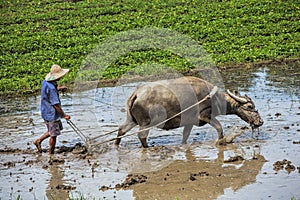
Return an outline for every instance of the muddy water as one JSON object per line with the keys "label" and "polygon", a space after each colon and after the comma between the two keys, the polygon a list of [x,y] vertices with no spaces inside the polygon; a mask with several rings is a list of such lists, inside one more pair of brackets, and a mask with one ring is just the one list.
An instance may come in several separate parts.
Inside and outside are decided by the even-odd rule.
{"label": "muddy water", "polygon": [[[1,100],[0,113],[0,199],[16,199],[19,195],[24,199],[66,199],[70,197],[76,198],[82,196],[93,199],[221,199],[244,199],[250,196],[254,199],[289,199],[293,197],[300,198],[300,174],[298,168],[300,164],[300,66],[279,66],[275,67],[263,67],[256,69],[248,69],[229,71],[223,73],[225,84],[227,88],[239,90],[242,94],[246,93],[253,99],[265,122],[259,133],[252,133],[247,124],[235,116],[222,116],[218,118],[223,126],[225,134],[241,131],[245,133],[225,147],[217,147],[213,144],[217,137],[215,130],[209,126],[199,127],[194,127],[187,145],[180,145],[182,128],[170,131],[162,131],[154,128],[150,133],[148,142],[154,147],[147,149],[141,149],[138,139],[135,135],[124,138],[118,150],[109,143],[91,146],[92,154],[86,153],[81,138],[64,122],[64,130],[58,141],[55,157],[51,158],[47,155],[48,140],[42,144],[44,152],[36,155],[32,142],[46,130],[39,113],[39,97],[33,97],[18,99]],[[125,115],[124,111],[126,98],[134,88],[130,85],[125,87],[111,88],[103,88],[82,93],[62,96],[62,103],[65,109],[72,117],[74,124],[89,138],[93,138],[105,133],[116,129],[118,124],[124,121]],[[112,136],[106,136],[93,140],[98,144],[113,137]],[[280,163],[274,168],[274,162],[288,160]]]}

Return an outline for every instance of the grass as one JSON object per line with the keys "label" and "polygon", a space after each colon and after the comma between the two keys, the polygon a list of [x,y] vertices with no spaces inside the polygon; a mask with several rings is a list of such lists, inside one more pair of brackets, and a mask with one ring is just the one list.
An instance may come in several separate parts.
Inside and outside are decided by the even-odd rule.
{"label": "grass", "polygon": [[[297,0],[284,1],[270,0],[266,1],[254,0],[245,1],[241,0],[225,1],[213,0],[209,1],[195,0],[189,2],[172,0],[164,1],[155,0],[151,1],[136,0],[110,1],[49,0],[45,1],[37,0],[30,0],[16,1],[2,0],[0,6],[0,93],[32,92],[39,90],[41,82],[49,70],[52,64],[56,63],[64,67],[71,68],[71,72],[62,81],[71,84],[76,77],[78,72],[81,68],[86,57],[100,44],[119,33],[145,27],[153,27],[169,29],[185,35],[198,42],[209,54],[218,66],[226,65],[230,63],[239,64],[282,58],[298,58],[300,54],[300,7]],[[157,49],[142,49],[144,50],[130,52],[120,57],[111,64],[108,69],[96,78],[107,79],[116,78],[130,70],[144,63],[156,63],[170,66],[180,72],[186,71],[193,66],[183,58],[171,52]]]}
{"label": "grass", "polygon": [[[81,195],[77,197],[73,197],[73,195],[71,194],[69,194],[68,200],[86,200],[91,198],[85,198],[84,195]],[[21,194],[20,196],[19,194],[16,198],[16,200],[22,200]],[[51,197],[51,200],[58,200],[58,198],[56,197]],[[92,198],[95,199],[97,198]]]}
{"label": "grass", "polygon": [[296,199],[300,200],[300,196],[299,198],[291,197],[291,200],[298,200]]}

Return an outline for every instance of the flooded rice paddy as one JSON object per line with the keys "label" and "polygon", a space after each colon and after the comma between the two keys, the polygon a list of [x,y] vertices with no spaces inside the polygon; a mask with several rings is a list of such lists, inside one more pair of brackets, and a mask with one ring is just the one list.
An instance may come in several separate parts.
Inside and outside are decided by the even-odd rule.
{"label": "flooded rice paddy", "polygon": [[[43,154],[37,154],[32,142],[45,132],[45,126],[40,116],[39,106],[40,96],[5,100],[1,100],[0,114],[0,199],[15,199],[19,196],[23,199],[63,199],[84,197],[88,199],[222,199],[287,199],[300,198],[300,66],[279,66],[275,67],[262,67],[255,69],[247,69],[227,71],[223,76],[226,88],[237,89],[242,93],[251,97],[265,122],[258,132],[253,133],[247,124],[235,116],[218,116],[226,134],[243,131],[242,135],[226,146],[218,146],[214,144],[217,137],[216,131],[208,125],[201,127],[194,127],[186,145],[181,144],[182,132],[181,128],[169,131],[154,129],[150,131],[148,142],[152,147],[143,150],[136,135],[123,138],[119,148],[114,147],[112,142],[96,145],[117,135],[110,135],[95,139],[93,144],[87,149],[81,139],[64,120],[64,130],[58,140],[55,157],[49,157],[47,152],[48,146],[48,139],[42,144]],[[74,123],[88,138],[93,138],[116,129],[125,119],[125,101],[134,87],[120,87],[119,89],[108,87],[76,94],[61,96],[63,107],[71,116]],[[122,91],[122,94],[115,91]]]}

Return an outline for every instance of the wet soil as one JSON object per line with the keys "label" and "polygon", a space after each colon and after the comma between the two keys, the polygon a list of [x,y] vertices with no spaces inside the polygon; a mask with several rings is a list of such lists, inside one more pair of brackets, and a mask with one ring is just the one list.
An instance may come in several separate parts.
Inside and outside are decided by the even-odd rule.
{"label": "wet soil", "polygon": [[[163,131],[156,129],[151,130],[148,143],[152,146],[147,149],[140,148],[140,143],[135,135],[123,139],[119,148],[114,147],[113,142],[97,145],[87,146],[75,132],[64,122],[64,129],[58,141],[54,156],[48,156],[48,140],[42,144],[43,153],[38,154],[32,142],[46,130],[39,113],[39,97],[19,98],[3,102],[1,106],[0,123],[0,199],[17,199],[18,195],[25,199],[66,199],[70,197],[75,199],[82,196],[88,199],[244,199],[250,196],[256,199],[287,199],[300,197],[299,187],[300,181],[300,147],[299,143],[300,125],[299,117],[300,113],[300,76],[299,65],[288,65],[272,67],[262,65],[255,69],[229,70],[223,73],[224,81],[226,88],[237,89],[242,93],[248,94],[253,100],[265,123],[258,132],[252,133],[251,128],[236,116],[224,116],[218,117],[224,129],[225,135],[244,132],[231,143],[225,146],[215,146],[217,135],[214,129],[209,126],[199,127],[194,127],[187,145],[181,145],[182,129]],[[84,92],[75,96],[62,95],[62,103],[67,113],[71,114],[72,120],[89,139],[116,129],[118,125],[124,121],[125,100],[131,91],[131,87],[123,88],[120,94],[114,87],[109,87]],[[95,139],[95,143],[104,141],[114,136],[110,135]]]}
{"label": "wet soil", "polygon": [[160,171],[154,172],[143,173],[143,176],[147,177],[145,182],[133,184],[129,188],[134,190],[134,196],[138,199],[168,199],[171,197],[181,199],[215,199],[224,193],[224,189],[230,188],[235,191],[244,186],[255,182],[258,174],[265,160],[261,155],[241,163],[243,166],[238,169],[235,168],[236,162],[231,162],[232,166],[223,167],[223,160],[218,159],[210,162],[204,161],[196,161],[192,158],[186,161],[176,161]]}

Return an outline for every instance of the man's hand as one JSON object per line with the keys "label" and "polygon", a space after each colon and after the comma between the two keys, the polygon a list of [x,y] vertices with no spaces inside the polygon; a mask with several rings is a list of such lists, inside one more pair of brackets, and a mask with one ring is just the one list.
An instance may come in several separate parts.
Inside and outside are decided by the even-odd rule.
{"label": "man's hand", "polygon": [[68,115],[64,115],[64,119],[69,120],[72,118]]}
{"label": "man's hand", "polygon": [[69,89],[65,86],[59,86],[58,85],[57,90],[63,92],[64,93]]}

